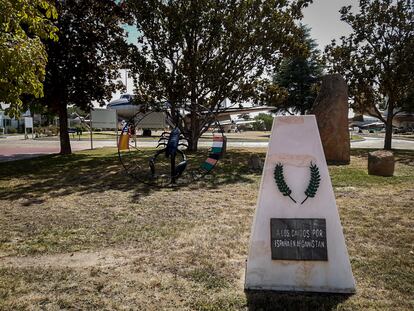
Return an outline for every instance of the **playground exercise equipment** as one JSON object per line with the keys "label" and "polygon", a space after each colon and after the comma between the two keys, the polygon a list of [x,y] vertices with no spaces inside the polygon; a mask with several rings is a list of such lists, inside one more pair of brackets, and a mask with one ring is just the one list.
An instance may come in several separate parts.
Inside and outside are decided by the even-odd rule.
{"label": "playground exercise equipment", "polygon": [[[137,130],[143,128],[142,124],[146,124],[145,118],[150,118],[151,114],[159,112],[150,111],[146,113],[139,112],[124,124],[118,143],[118,157],[128,176],[138,181],[148,185],[160,187],[182,186],[187,185],[195,181],[212,172],[212,171],[224,154],[226,144],[226,140],[219,122],[216,120],[212,123],[207,132],[207,141],[208,149],[203,148],[206,143],[206,137],[203,137],[203,146],[199,152],[187,155],[188,141],[188,135],[180,127],[180,121],[174,122],[167,118],[169,128],[162,132],[158,139],[157,143],[143,135],[138,138],[142,141],[137,140]],[[144,149],[143,145],[150,146]],[[207,158],[203,154],[207,153]]]}

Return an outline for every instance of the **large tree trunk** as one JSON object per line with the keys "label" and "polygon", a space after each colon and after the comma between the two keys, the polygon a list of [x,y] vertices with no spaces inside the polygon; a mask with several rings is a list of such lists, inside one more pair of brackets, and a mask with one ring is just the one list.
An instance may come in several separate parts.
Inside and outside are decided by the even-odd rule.
{"label": "large tree trunk", "polygon": [[394,106],[393,102],[390,102],[388,106],[386,128],[384,144],[384,149],[387,150],[391,150],[392,148],[392,137],[393,125],[392,127],[393,115]]}
{"label": "large tree trunk", "polygon": [[[190,108],[191,112],[190,117],[190,140],[188,146],[188,151],[197,151],[198,147],[198,141],[200,134],[198,109],[199,109],[197,98],[198,98],[196,72],[197,72],[196,63],[197,47],[195,30],[192,30],[190,37],[188,41],[188,46],[190,58],[189,65],[190,63],[190,103],[191,101]],[[191,6],[193,5],[191,2]]]}
{"label": "large tree trunk", "polygon": [[190,139],[188,143],[188,150],[191,151],[197,151],[198,149],[198,144],[199,138],[198,133],[196,133],[193,131],[192,130]]}
{"label": "large tree trunk", "polygon": [[198,147],[198,141],[200,133],[200,129],[199,127],[200,123],[198,114],[197,97],[196,95],[195,84],[193,83],[192,82],[191,99],[190,130],[190,138],[189,145],[188,147],[189,151],[197,151]]}
{"label": "large tree trunk", "polygon": [[60,154],[70,154],[72,153],[71,148],[69,135],[68,130],[68,122],[67,105],[62,103],[61,102],[58,106],[59,116],[59,121],[60,143],[60,148],[61,146]]}
{"label": "large tree trunk", "polygon": [[190,122],[189,135],[188,150],[191,151],[197,151],[198,149],[198,142],[200,133],[199,132],[199,122],[198,117],[195,111],[192,111],[190,117]]}

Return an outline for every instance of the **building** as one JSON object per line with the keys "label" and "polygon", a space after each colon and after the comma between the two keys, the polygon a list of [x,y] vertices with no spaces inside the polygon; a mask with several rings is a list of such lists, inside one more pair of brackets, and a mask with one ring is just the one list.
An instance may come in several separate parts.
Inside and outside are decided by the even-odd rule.
{"label": "building", "polygon": [[412,113],[400,113],[396,115],[393,120],[393,125],[399,128],[410,129],[414,129],[414,114]]}
{"label": "building", "polygon": [[0,134],[9,134],[19,132],[24,132],[24,117],[30,117],[31,115],[30,110],[25,111],[27,112],[22,113],[21,117],[19,119],[11,118],[6,114],[6,110],[11,105],[3,103],[0,103]]}

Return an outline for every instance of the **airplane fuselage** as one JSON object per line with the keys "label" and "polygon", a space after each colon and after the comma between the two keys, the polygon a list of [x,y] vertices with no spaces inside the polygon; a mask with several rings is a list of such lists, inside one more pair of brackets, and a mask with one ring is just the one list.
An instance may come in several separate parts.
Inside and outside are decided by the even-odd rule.
{"label": "airplane fuselage", "polygon": [[139,112],[140,106],[141,105],[134,105],[132,101],[132,97],[127,96],[123,95],[120,99],[117,99],[112,101],[108,104],[106,108],[112,110],[116,110],[117,112],[118,117],[124,119],[129,119],[131,118]]}

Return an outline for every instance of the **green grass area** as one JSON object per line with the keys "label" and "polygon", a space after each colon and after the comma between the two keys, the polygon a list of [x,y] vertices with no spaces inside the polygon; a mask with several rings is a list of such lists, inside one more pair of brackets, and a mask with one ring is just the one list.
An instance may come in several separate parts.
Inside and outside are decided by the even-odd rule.
{"label": "green grass area", "polygon": [[129,309],[152,310],[412,310],[414,286],[414,255],[413,251],[414,151],[396,151],[396,169],[394,178],[367,175],[367,150],[360,149],[352,150],[351,165],[329,167],[354,275],[357,283],[357,293],[352,296],[313,294],[297,294],[243,291],[243,279],[251,225],[257,198],[261,173],[248,170],[247,162],[251,153],[258,153],[264,158],[265,150],[230,149],[212,176],[183,188],[161,189],[149,188],[127,177],[118,161],[116,149],[107,148],[80,152],[67,156],[53,155],[13,162],[0,163],[0,310],[55,309],[105,310]]}
{"label": "green grass area", "polygon": [[351,141],[355,141],[364,140],[364,138],[362,136],[354,134],[352,134],[351,137]]}

